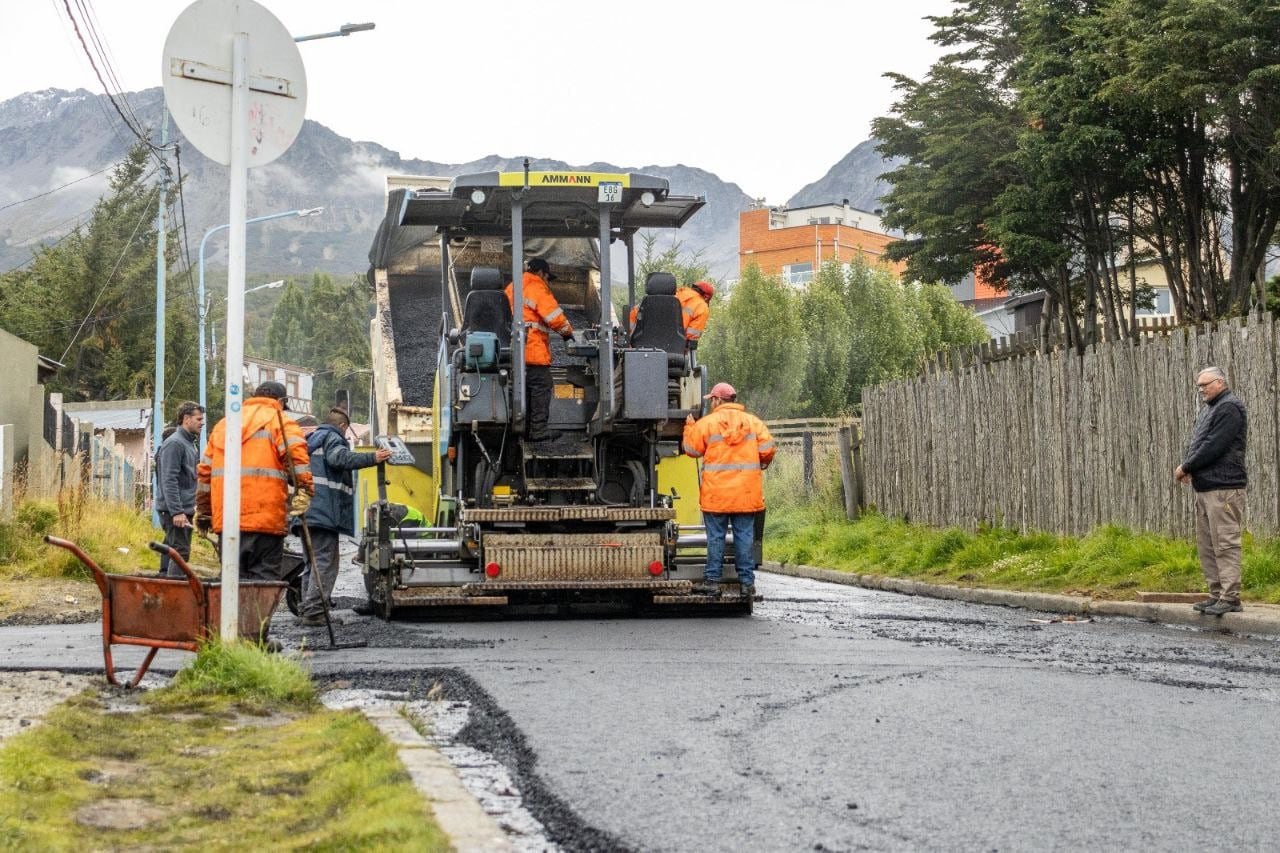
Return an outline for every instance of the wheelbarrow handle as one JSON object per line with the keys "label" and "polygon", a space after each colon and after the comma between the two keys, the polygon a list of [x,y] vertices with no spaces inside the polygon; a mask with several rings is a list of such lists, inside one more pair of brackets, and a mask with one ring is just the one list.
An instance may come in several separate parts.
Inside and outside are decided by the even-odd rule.
{"label": "wheelbarrow handle", "polygon": [[204,586],[201,580],[193,571],[177,550],[160,542],[151,541],[147,543],[148,547],[155,552],[168,555],[170,560],[180,567],[186,576],[187,581],[197,602],[203,607],[206,600]]}
{"label": "wheelbarrow handle", "polygon": [[90,569],[104,599],[109,595],[106,573],[98,566],[96,562],[81,550],[74,542],[49,535],[45,535],[42,540],[47,544],[62,548],[70,552],[83,564]]}

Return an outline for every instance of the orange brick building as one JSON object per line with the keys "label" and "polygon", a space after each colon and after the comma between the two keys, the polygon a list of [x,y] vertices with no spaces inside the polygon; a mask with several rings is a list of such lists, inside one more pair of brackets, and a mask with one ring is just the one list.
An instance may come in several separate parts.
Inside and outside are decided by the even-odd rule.
{"label": "orange brick building", "polygon": [[[875,263],[880,262],[886,247],[897,238],[887,233],[877,215],[841,204],[826,204],[806,207],[788,208],[757,207],[741,213],[739,246],[740,272],[754,261],[766,275],[780,274],[788,282],[797,285],[809,282],[822,263],[832,260],[848,263],[860,255]],[[896,274],[901,275],[904,264],[884,261]]]}
{"label": "orange brick building", "polygon": [[[794,286],[808,283],[822,263],[832,260],[848,262],[860,254],[872,263],[884,262],[898,277],[904,273],[905,263],[883,260],[884,250],[898,238],[888,232],[877,215],[841,203],[792,208],[755,207],[741,213],[739,247],[740,273],[751,263],[756,263],[766,275],[780,275]],[[992,285],[978,269],[975,273],[951,289],[957,300],[964,302],[1007,298],[1007,292]]]}

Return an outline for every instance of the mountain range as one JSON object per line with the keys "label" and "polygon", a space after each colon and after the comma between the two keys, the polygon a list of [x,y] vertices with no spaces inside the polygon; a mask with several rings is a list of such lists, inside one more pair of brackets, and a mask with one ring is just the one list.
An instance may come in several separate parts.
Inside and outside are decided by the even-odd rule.
{"label": "mountain range", "polygon": [[[275,162],[250,173],[248,215],[324,206],[323,216],[287,218],[248,227],[248,262],[249,273],[308,273],[317,269],[340,275],[363,273],[368,267],[367,252],[384,210],[384,175],[393,174],[452,176],[480,171],[521,169],[524,159],[492,156],[461,164],[407,158],[375,142],[352,140],[308,119],[292,147]],[[51,89],[17,96],[0,103],[0,273],[28,261],[37,245],[55,241],[85,219],[99,196],[106,192],[111,166],[120,159],[133,139],[105,95]],[[685,165],[569,164],[558,160],[530,157],[530,168],[644,172],[668,179],[674,193],[704,195],[708,205],[676,236],[686,250],[700,250],[717,278],[735,278],[738,271],[738,215],[754,202],[739,186],[705,170]],[[817,180],[803,188],[787,202],[791,207],[842,201],[872,211],[887,188],[878,176],[890,168],[874,150],[874,139],[859,144]],[[227,221],[227,170],[196,152],[171,125],[170,139],[178,139],[184,184],[183,202],[192,254],[207,229]],[[125,95],[129,109],[156,124],[162,112],[163,94],[159,87]],[[211,269],[225,266],[225,236],[210,239],[205,260]],[[670,245],[663,236],[657,247]]]}

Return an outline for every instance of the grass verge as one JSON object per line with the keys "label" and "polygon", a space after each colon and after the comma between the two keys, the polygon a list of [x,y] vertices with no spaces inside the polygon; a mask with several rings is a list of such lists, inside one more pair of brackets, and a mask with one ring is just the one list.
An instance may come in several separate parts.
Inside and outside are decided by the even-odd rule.
{"label": "grass verge", "polygon": [[11,739],[0,752],[0,849],[64,850],[103,849],[203,849],[446,850],[449,845],[390,745],[358,711],[333,712],[319,706],[305,672],[296,664],[244,645],[209,647],[192,668],[198,672],[150,695],[141,707],[113,708],[104,694],[89,690],[52,712],[40,727]]}
{"label": "grass verge", "polygon": [[[43,544],[42,538],[46,533],[75,542],[108,573],[155,573],[160,557],[145,546],[148,541],[163,539],[161,531],[152,527],[149,514],[126,504],[100,500],[69,489],[56,500],[27,498],[18,502],[10,519],[0,521],[0,621],[15,619],[46,622],[85,608],[97,609],[100,600],[88,569],[66,550]],[[210,543],[197,537],[193,540],[192,565],[217,567],[218,557]]]}
{"label": "grass verge", "polygon": [[[812,565],[857,573],[899,577],[957,585],[1035,591],[1073,593],[1113,599],[1133,599],[1135,591],[1199,592],[1205,589],[1194,544],[1108,525],[1081,539],[990,528],[973,533],[954,528],[938,529],[868,514],[854,522],[831,518],[831,513],[789,506],[779,512],[769,511],[764,555],[771,560]],[[1242,596],[1253,601],[1280,603],[1280,541],[1256,541],[1246,534],[1244,544]]]}

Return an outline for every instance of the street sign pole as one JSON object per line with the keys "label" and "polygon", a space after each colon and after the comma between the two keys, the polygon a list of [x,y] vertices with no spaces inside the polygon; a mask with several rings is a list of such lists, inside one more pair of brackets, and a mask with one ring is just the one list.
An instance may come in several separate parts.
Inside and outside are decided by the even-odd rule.
{"label": "street sign pole", "polygon": [[223,639],[234,640],[238,633],[238,622],[241,484],[241,429],[243,400],[244,296],[246,260],[246,223],[248,164],[248,76],[249,34],[238,31],[233,37],[231,111],[230,217],[228,267],[227,334],[225,364],[225,438],[223,490],[222,593],[220,632]]}
{"label": "street sign pole", "polygon": [[[191,144],[211,160],[229,166],[229,231],[227,325],[224,378],[223,464],[214,472],[222,485],[220,634],[224,640],[235,640],[238,632],[243,403],[246,397],[243,380],[246,219],[248,169],[272,162],[290,147],[303,125],[306,100],[305,70],[298,49],[287,29],[256,0],[195,0],[176,19],[166,39],[162,65],[166,101],[176,123]],[[207,305],[197,307],[203,316]]]}

